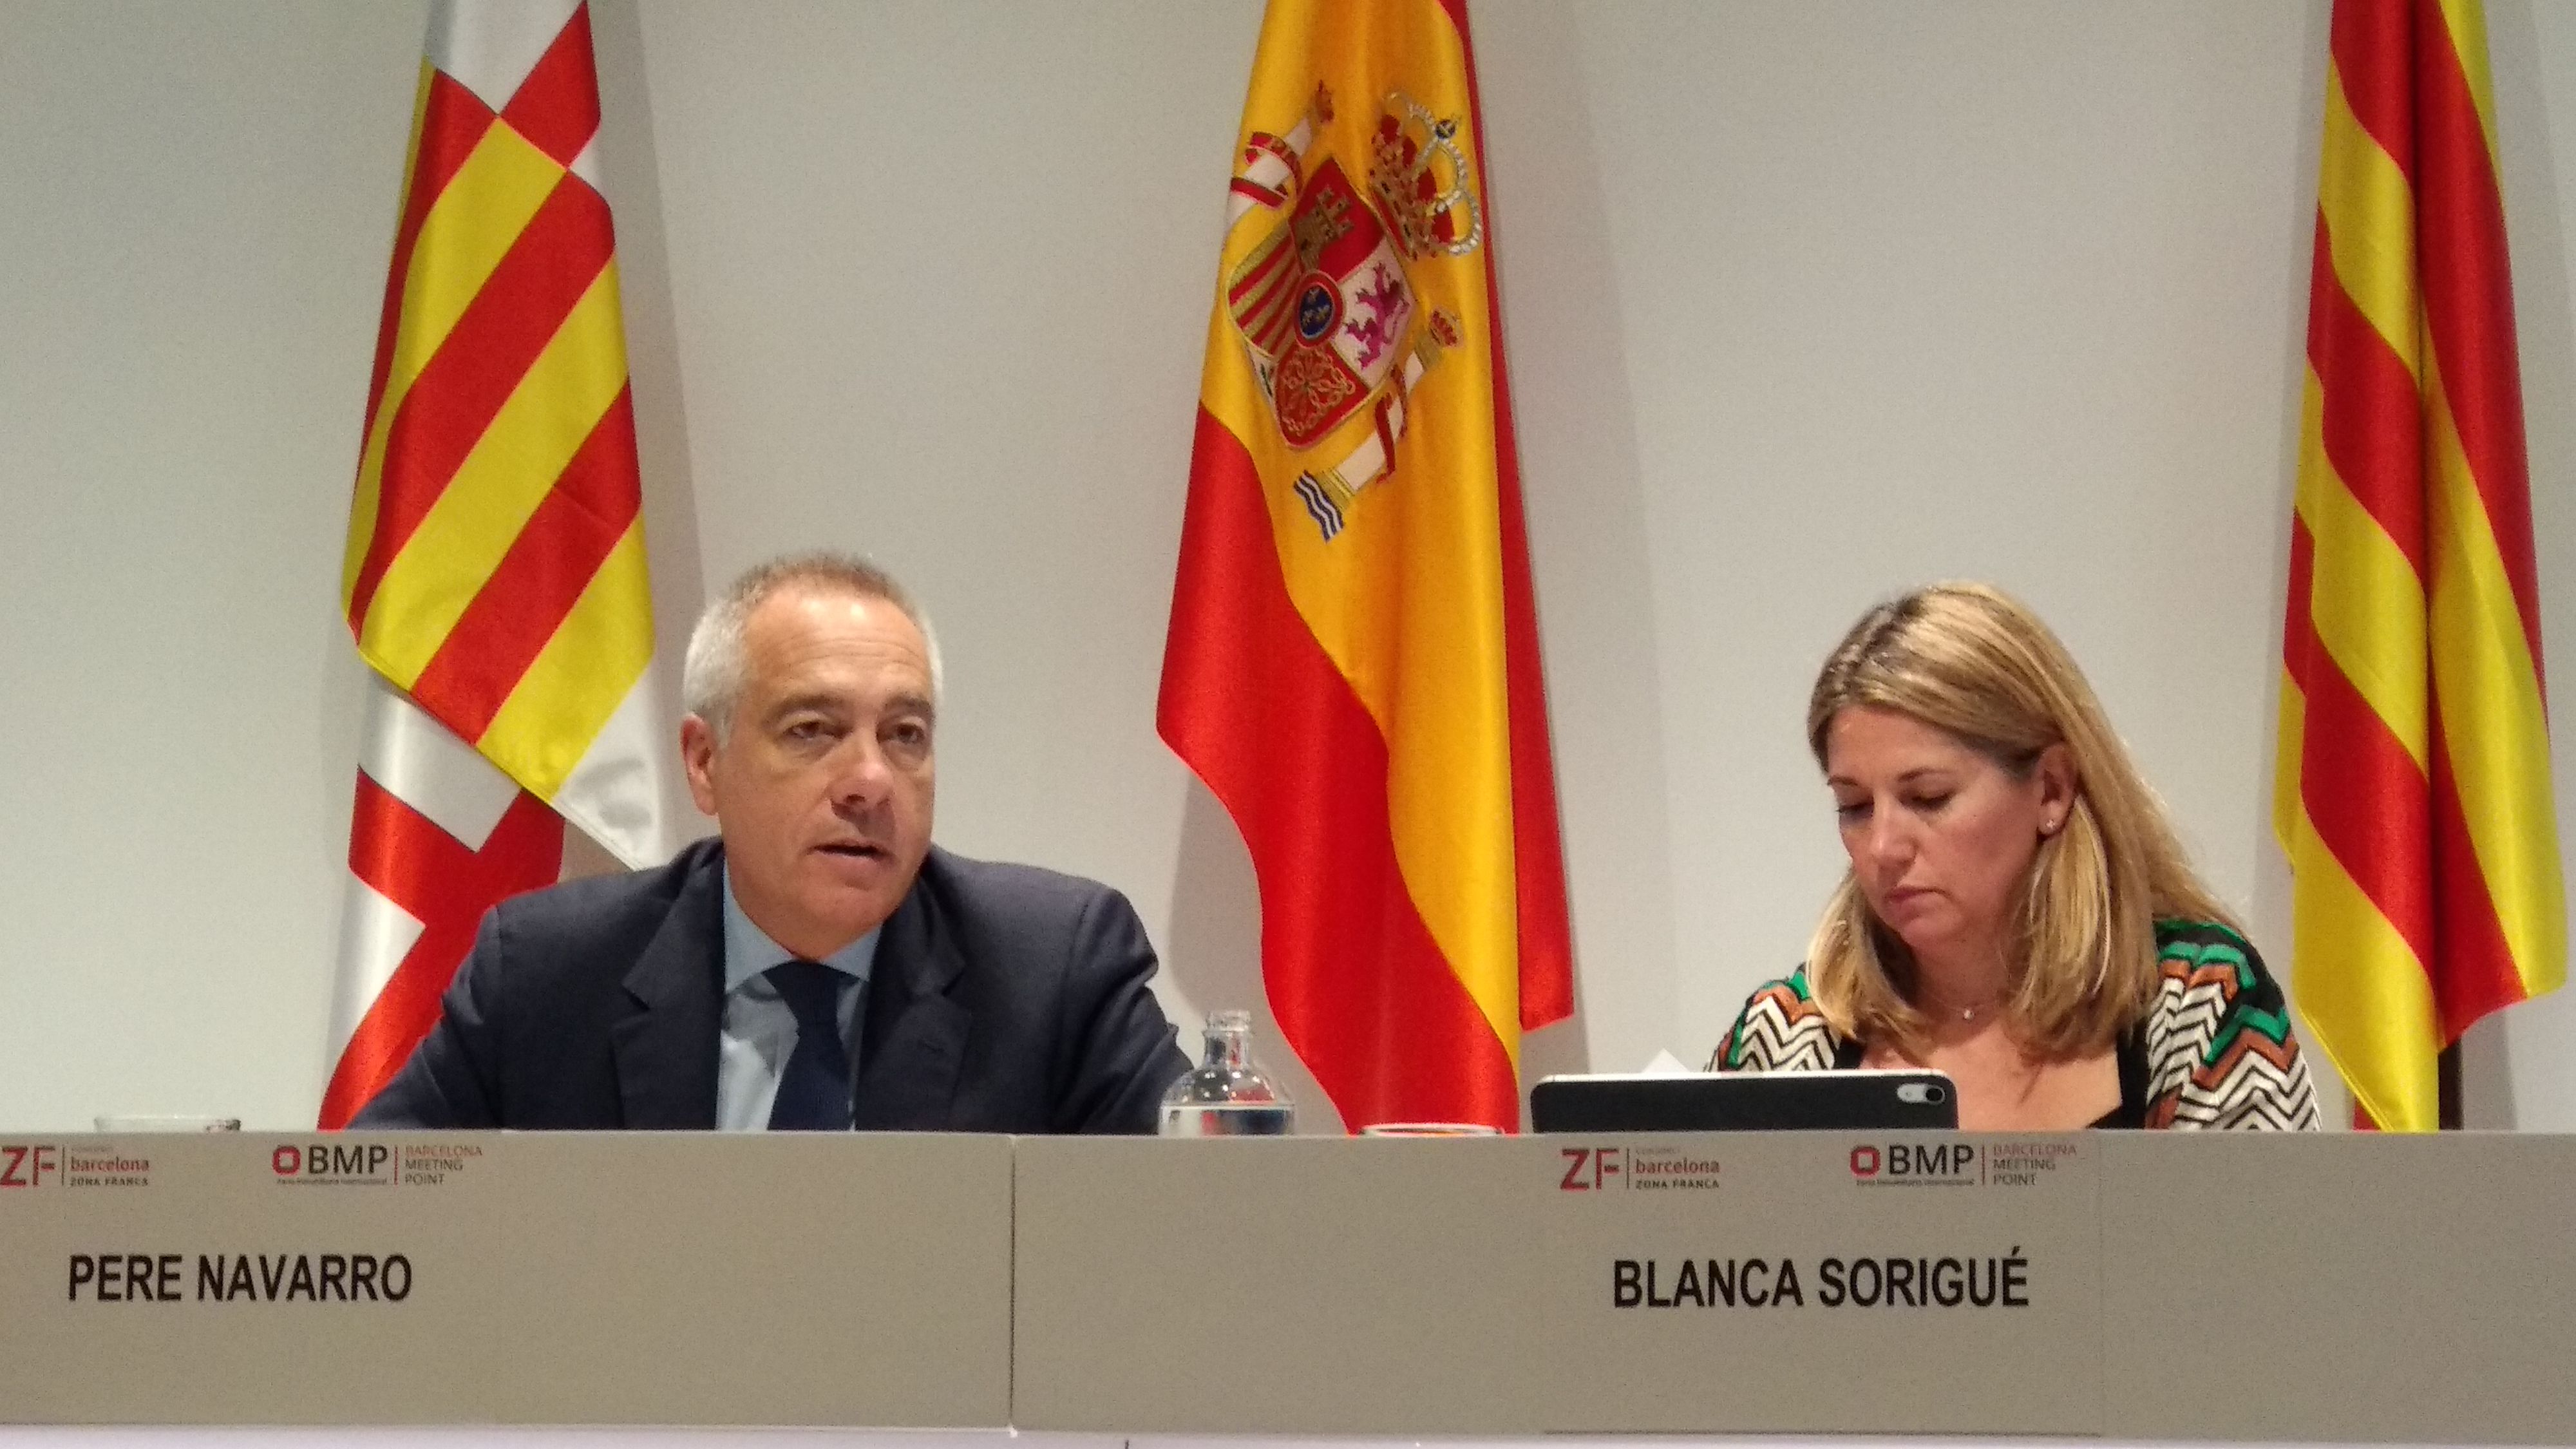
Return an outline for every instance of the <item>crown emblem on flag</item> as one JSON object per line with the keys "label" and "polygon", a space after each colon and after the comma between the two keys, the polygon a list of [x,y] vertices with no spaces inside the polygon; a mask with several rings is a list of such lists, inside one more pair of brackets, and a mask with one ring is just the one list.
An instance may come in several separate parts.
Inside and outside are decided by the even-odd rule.
{"label": "crown emblem on flag", "polygon": [[1437,252],[1459,257],[1473,252],[1482,240],[1482,216],[1475,196],[1467,184],[1468,168],[1457,139],[1458,119],[1435,117],[1428,109],[1401,92],[1391,92],[1371,144],[1370,182],[1395,228],[1408,258]]}
{"label": "crown emblem on flag", "polygon": [[1325,543],[1342,534],[1362,493],[1394,476],[1411,394],[1444,354],[1466,343],[1460,314],[1419,295],[1408,262],[1474,253],[1485,234],[1455,119],[1441,119],[1400,91],[1390,93],[1376,127],[1360,134],[1369,161],[1364,178],[1317,144],[1334,113],[1331,92],[1320,85],[1296,125],[1282,134],[1248,130],[1233,181],[1229,225],[1257,214],[1265,219],[1257,235],[1234,254],[1225,276],[1224,303],[1283,442],[1298,453],[1315,452],[1293,482],[1299,498]]}

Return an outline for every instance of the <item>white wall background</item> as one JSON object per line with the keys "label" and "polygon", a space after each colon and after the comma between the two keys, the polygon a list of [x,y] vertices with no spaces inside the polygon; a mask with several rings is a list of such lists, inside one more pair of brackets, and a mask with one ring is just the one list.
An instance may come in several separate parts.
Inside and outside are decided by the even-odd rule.
{"label": "white wall background", "polygon": [[[2029,597],[2070,641],[2223,892],[2287,966],[2286,878],[2268,839],[2269,753],[2327,9],[2322,0],[2166,0],[2151,6],[1828,0],[1478,0],[1474,9],[1575,915],[1582,1015],[1530,1042],[1540,1070],[1703,1053],[1752,982],[1791,965],[1841,862],[1799,725],[1815,663],[1875,596],[1934,577],[1989,577]],[[1094,874],[1132,895],[1164,949],[1174,1010],[1253,998],[1258,905],[1233,829],[1153,735],[1151,717],[1224,180],[1259,12],[1257,0],[707,4],[596,0],[608,132],[665,648],[711,587],[774,550],[836,544],[877,554],[929,601],[949,659],[939,835],[950,847]],[[308,1123],[320,1089],[359,681],[334,609],[338,555],[425,7],[272,0],[209,6],[0,1],[0,717],[11,726],[0,796],[0,1126],[63,1131],[107,1111],[225,1111],[272,1129]],[[2576,6],[2490,0],[2551,673],[2576,680]],[[2576,1131],[2576,1002],[2562,994],[2474,1040],[2479,1120]],[[2559,818],[2576,822],[2576,750],[2560,725]]]}

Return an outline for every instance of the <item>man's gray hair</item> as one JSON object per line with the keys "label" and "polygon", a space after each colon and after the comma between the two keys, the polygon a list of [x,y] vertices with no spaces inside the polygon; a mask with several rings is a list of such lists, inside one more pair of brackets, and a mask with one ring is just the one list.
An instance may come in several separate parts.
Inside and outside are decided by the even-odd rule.
{"label": "man's gray hair", "polygon": [[801,588],[881,600],[901,611],[921,633],[927,651],[933,704],[939,702],[942,674],[939,648],[928,616],[891,574],[858,556],[828,550],[779,557],[758,565],[738,577],[722,596],[710,602],[694,627],[685,656],[682,681],[683,710],[706,723],[718,744],[725,740],[746,683],[744,634],[748,619],[765,600],[786,589]]}

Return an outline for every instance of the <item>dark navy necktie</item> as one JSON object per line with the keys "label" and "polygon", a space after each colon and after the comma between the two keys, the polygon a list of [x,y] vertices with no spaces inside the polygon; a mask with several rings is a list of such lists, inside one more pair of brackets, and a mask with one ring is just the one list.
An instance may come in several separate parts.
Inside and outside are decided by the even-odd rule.
{"label": "dark navy necktie", "polygon": [[820,1130],[842,1131],[851,1128],[851,1068],[840,1030],[837,1009],[840,991],[847,978],[835,969],[809,961],[790,961],[770,968],[765,974],[796,1018],[797,1037],[780,1079],[768,1125],[771,1131]]}

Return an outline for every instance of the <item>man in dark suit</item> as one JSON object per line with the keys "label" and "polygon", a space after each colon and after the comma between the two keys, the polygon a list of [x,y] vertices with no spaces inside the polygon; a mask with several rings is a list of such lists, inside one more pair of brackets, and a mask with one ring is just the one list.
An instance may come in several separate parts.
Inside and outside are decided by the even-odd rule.
{"label": "man in dark suit", "polygon": [[931,846],[938,658],[920,613],[889,576],[855,559],[812,555],[763,565],[708,608],[688,647],[680,746],[693,797],[720,830],[657,870],[574,882],[507,901],[491,912],[443,1001],[442,1018],[399,1074],[356,1118],[355,1127],[907,1129],[1033,1132],[1151,1132],[1163,1090],[1189,1066],[1148,986],[1156,959],[1133,908],[1104,885],[1027,867],[967,861]]}

